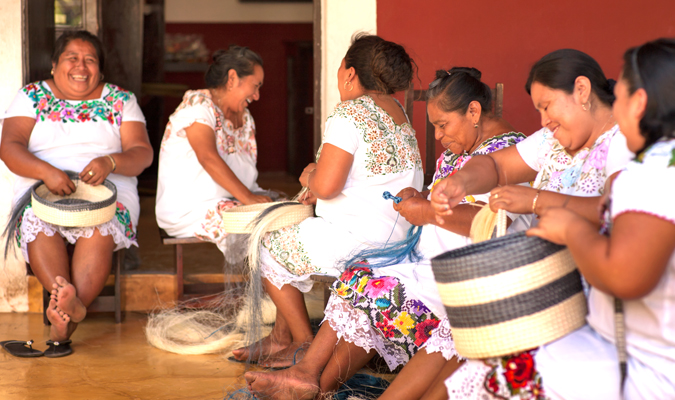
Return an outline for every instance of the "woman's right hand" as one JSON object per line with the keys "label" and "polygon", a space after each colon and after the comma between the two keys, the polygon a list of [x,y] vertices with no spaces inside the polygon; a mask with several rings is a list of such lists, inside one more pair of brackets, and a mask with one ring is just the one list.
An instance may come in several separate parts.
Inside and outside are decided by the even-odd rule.
{"label": "woman's right hand", "polygon": [[257,195],[253,193],[249,193],[251,194],[245,198],[240,200],[244,205],[248,205],[261,203],[265,203],[272,202],[271,198],[267,196],[261,195]]}
{"label": "woman's right hand", "polygon": [[51,192],[58,195],[68,195],[72,193],[76,190],[76,186],[64,171],[52,167],[48,172],[42,179],[45,184],[50,191]]}
{"label": "woman's right hand", "polygon": [[443,224],[444,222],[443,216],[448,216],[452,214],[452,208],[459,204],[466,195],[466,190],[462,181],[451,176],[444,179],[439,182],[433,187],[431,197],[431,204],[436,214],[436,219],[439,224]]}
{"label": "woman's right hand", "polygon": [[417,189],[410,187],[409,187],[400,191],[395,197],[399,197],[403,200],[402,201],[406,200],[410,198],[416,197],[424,199],[424,197]]}

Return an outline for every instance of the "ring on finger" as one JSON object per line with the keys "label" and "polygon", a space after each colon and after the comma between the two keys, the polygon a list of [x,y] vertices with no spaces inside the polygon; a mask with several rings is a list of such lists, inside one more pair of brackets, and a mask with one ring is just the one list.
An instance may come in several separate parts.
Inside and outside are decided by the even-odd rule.
{"label": "ring on finger", "polygon": [[88,173],[91,177],[92,176],[94,175],[94,172],[90,170]]}
{"label": "ring on finger", "polygon": [[496,193],[495,195],[494,193],[494,198],[497,199],[498,199],[498,193]]}

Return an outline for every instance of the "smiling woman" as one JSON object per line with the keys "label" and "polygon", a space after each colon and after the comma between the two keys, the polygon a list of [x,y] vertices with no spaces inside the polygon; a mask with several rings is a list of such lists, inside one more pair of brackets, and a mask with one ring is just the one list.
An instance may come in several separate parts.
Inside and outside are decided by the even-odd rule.
{"label": "smiling woman", "polygon": [[[52,58],[52,79],[29,84],[20,90],[4,116],[0,157],[18,177],[15,184],[14,211],[8,229],[14,233],[25,259],[43,286],[52,290],[53,298],[46,313],[51,323],[49,351],[56,356],[70,355],[69,337],[86,314],[86,308],[101,291],[110,272],[113,250],[137,245],[135,228],[140,212],[136,177],[152,162],[152,151],[145,128],[145,120],[133,94],[112,84],[103,83],[100,72],[104,64],[104,53],[99,39],[86,31],[68,31],[57,40]],[[109,179],[117,188],[117,202],[115,218],[102,224],[88,227],[64,227],[45,222],[34,214],[28,195],[30,187],[40,179],[53,194],[69,195],[77,189],[65,171],[78,171],[80,181],[96,186]],[[69,258],[64,240],[75,246],[73,256]]]}

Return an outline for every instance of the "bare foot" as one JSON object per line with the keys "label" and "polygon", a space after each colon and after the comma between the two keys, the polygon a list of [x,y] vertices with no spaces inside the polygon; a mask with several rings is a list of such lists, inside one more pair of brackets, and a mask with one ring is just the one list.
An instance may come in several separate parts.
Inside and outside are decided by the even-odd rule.
{"label": "bare foot", "polygon": [[77,323],[81,322],[85,317],[87,312],[86,308],[79,299],[76,294],[76,288],[64,278],[60,276],[55,277],[56,282],[53,286],[51,298],[55,301],[58,308],[68,315],[69,315],[72,322]]}
{"label": "bare foot", "polygon": [[233,350],[232,352],[235,359],[242,361],[249,359],[249,354],[251,360],[257,361],[262,358],[264,358],[281,351],[288,347],[291,343],[290,337],[288,340],[280,340],[276,338],[271,333],[270,335],[257,342],[245,347]]}
{"label": "bare foot", "polygon": [[69,315],[61,310],[57,305],[54,299],[51,299],[46,312],[47,317],[51,324],[50,339],[54,341],[62,341],[68,339],[68,326],[71,319]]}
{"label": "bare foot", "polygon": [[282,350],[271,355],[263,362],[258,363],[262,366],[269,368],[281,368],[293,366],[299,362],[304,356],[311,343],[312,342],[297,343],[299,342],[292,342],[289,346]]}
{"label": "bare foot", "polygon": [[257,399],[270,399],[275,400],[286,399],[309,400],[314,399],[319,392],[319,383],[318,376],[314,376],[301,370],[297,366],[289,369],[272,372],[246,372],[244,376],[248,384],[249,391],[255,395]]}

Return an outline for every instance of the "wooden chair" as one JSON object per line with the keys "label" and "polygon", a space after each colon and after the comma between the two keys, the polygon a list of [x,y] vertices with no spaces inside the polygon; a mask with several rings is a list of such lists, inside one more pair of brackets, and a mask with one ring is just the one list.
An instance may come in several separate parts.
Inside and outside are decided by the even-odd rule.
{"label": "wooden chair", "polygon": [[[106,286],[101,293],[87,309],[88,312],[115,312],[115,323],[121,323],[122,318],[121,307],[121,273],[124,261],[125,249],[121,249],[113,253],[112,268],[112,272],[114,275],[114,282],[112,286]],[[50,294],[51,288],[48,289],[43,287],[43,321],[46,326],[51,325],[46,314],[50,300]],[[34,275],[28,263],[26,265],[28,275]]]}
{"label": "wooden chair", "polygon": [[[425,129],[425,136],[426,140],[425,149],[425,186],[431,183],[435,172],[436,160],[436,143],[434,126],[429,120],[425,106],[425,118],[426,122]],[[415,90],[412,85],[409,89],[405,91],[404,107],[411,124],[413,123],[413,106],[414,102],[426,102],[427,90]],[[498,117],[502,117],[503,107],[503,93],[504,87],[503,83],[496,83],[495,88],[492,89],[493,111],[494,115]]]}

